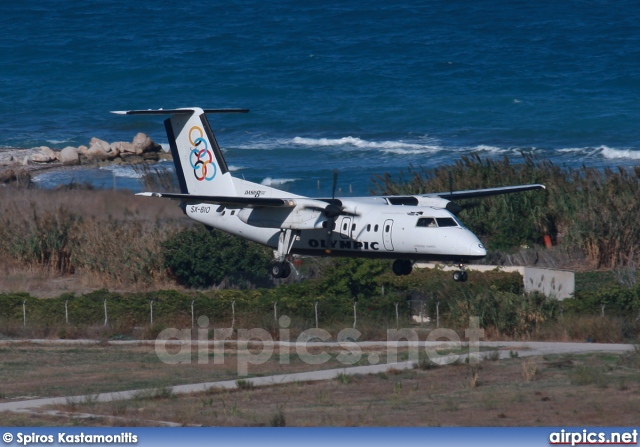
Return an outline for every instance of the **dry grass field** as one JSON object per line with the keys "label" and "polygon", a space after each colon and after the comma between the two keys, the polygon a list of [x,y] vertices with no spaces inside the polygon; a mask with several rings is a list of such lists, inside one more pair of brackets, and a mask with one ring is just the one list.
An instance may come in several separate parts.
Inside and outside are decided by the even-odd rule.
{"label": "dry grass field", "polygon": [[[626,354],[585,354],[520,358],[516,356],[498,361],[491,351],[485,352],[483,361],[477,366],[460,363],[437,367],[422,361],[412,370],[393,370],[371,375],[339,375],[335,380],[260,387],[252,386],[251,377],[318,369],[292,356],[289,366],[280,364],[278,354],[262,365],[251,365],[248,377],[238,377],[236,370],[237,352],[228,351],[223,365],[166,365],[159,361],[151,346],[42,346],[23,344],[2,347],[2,400],[41,396],[89,395],[80,401],[69,399],[67,403],[26,413],[6,413],[2,415],[4,425],[154,426],[167,424],[217,426],[482,426],[636,425],[640,406],[640,355],[637,350]],[[212,388],[193,394],[173,394],[170,385],[236,379],[239,389]],[[91,397],[93,392],[142,389],[133,399],[100,403]],[[332,359],[320,368],[340,367]],[[338,351],[327,350],[334,358]]]}

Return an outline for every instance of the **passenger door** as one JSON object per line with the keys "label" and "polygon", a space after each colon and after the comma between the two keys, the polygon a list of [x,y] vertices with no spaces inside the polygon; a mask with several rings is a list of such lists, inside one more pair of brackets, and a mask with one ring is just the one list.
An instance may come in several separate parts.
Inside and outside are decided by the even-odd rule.
{"label": "passenger door", "polygon": [[389,219],[385,221],[382,229],[383,233],[383,242],[384,246],[387,251],[393,251],[394,249],[392,241],[392,234],[393,220]]}

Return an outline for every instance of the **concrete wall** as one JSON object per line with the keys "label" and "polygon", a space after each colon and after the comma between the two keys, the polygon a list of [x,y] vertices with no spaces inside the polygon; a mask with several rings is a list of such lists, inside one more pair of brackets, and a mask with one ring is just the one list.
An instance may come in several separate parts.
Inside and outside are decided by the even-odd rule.
{"label": "concrete wall", "polygon": [[[517,266],[472,265],[470,265],[465,268],[470,271],[489,271],[497,269],[506,272],[512,272],[517,271],[523,276],[524,288],[526,292],[538,291],[550,297],[554,297],[560,300],[570,297],[575,292],[575,277],[574,272],[569,271]],[[437,266],[443,270],[450,271],[458,270],[458,266],[443,265],[430,263],[415,263],[414,268],[434,268]]]}
{"label": "concrete wall", "polygon": [[557,270],[529,267],[525,267],[523,276],[524,280],[524,287],[526,292],[538,291],[550,297],[554,297],[560,300],[570,297],[575,292],[575,277],[574,272],[561,270]]}

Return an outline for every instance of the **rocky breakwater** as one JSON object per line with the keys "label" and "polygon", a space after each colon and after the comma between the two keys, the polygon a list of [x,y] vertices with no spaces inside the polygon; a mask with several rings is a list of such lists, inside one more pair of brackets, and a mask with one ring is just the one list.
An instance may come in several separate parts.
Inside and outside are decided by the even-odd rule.
{"label": "rocky breakwater", "polygon": [[0,149],[0,184],[29,182],[32,172],[47,169],[57,168],[59,169],[81,165],[93,165],[102,166],[110,164],[131,164],[164,159],[171,159],[170,153],[166,152],[146,134],[138,133],[131,142],[116,142],[110,143],[95,137],[91,139],[88,146],[74,147],[70,146],[57,150],[44,146],[28,149]]}

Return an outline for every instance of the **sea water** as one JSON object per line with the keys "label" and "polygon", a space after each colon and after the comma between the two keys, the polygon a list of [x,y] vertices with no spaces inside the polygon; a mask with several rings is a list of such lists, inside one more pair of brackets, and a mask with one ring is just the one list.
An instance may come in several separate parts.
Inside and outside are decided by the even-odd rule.
{"label": "sea water", "polygon": [[[475,152],[482,157],[510,157],[517,163],[523,150],[562,165],[625,166],[640,163],[640,3],[631,0],[501,1],[305,1],[236,0],[232,1],[97,0],[81,2],[26,0],[0,3],[0,147],[18,147],[86,145],[93,136],[109,141],[130,141],[137,132],[146,132],[157,142],[167,144],[161,116],[122,117],[108,113],[112,110],[188,107],[218,108],[239,107],[252,109],[249,115],[211,115],[210,121],[234,174],[252,181],[310,195],[329,195],[333,169],[338,169],[341,194],[368,194],[372,176],[386,172],[395,176],[410,165],[433,167]],[[142,189],[137,173],[128,167],[43,173],[35,178],[43,188],[70,181],[90,181],[98,186]]]}

